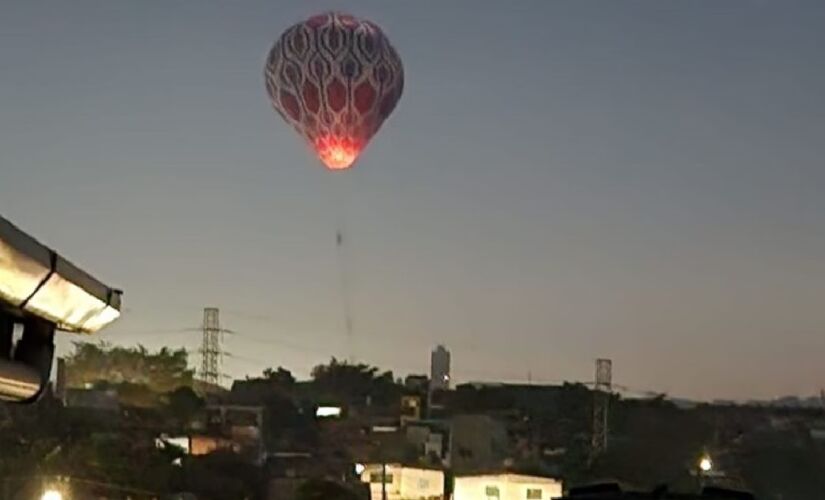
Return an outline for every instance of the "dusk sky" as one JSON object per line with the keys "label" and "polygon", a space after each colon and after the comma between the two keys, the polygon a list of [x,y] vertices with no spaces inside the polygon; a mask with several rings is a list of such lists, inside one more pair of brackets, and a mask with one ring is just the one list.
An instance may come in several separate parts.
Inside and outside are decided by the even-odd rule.
{"label": "dusk sky", "polygon": [[[199,348],[199,327],[204,306],[220,307],[223,326],[239,333],[227,336],[225,372],[235,377],[282,365],[305,377],[314,364],[349,355],[401,374],[427,371],[431,347],[442,342],[452,350],[456,380],[591,380],[596,357],[612,358],[616,384],[698,398],[744,398],[819,393],[825,377],[825,2],[494,1],[122,1],[55,1],[6,3],[0,16],[0,213],[99,278],[124,290],[124,317],[98,337],[116,344]],[[407,82],[400,103],[353,170],[343,175],[327,173],[268,103],[262,73],[266,53],[283,28],[331,7],[372,19],[383,27],[404,61]],[[349,347],[344,329],[334,231],[342,220],[356,340]],[[63,334],[61,352],[79,338]]]}

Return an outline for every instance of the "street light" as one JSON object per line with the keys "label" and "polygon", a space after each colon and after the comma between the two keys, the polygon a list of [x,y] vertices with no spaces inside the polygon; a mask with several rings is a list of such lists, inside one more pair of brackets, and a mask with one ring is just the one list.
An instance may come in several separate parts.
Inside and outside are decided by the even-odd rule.
{"label": "street light", "polygon": [[709,456],[705,455],[700,459],[699,464],[699,469],[704,473],[710,472],[713,468],[713,462]]}
{"label": "street light", "polygon": [[63,500],[63,495],[59,491],[52,489],[47,489],[41,497],[41,500]]}

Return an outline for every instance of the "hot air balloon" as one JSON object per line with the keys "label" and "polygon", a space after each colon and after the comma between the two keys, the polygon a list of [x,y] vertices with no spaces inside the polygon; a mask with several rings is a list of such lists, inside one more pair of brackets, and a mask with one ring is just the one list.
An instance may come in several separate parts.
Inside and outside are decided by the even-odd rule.
{"label": "hot air balloon", "polygon": [[277,40],[268,55],[265,70],[266,86],[273,108],[306,139],[324,165],[331,170],[349,169],[395,107],[403,91],[404,79],[402,62],[383,31],[373,22],[342,13],[330,12],[313,16],[288,28]]}

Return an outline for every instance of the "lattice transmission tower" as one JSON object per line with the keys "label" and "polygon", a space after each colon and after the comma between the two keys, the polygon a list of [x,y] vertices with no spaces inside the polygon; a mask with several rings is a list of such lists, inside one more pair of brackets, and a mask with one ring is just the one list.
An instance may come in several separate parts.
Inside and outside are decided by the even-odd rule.
{"label": "lattice transmission tower", "polygon": [[223,353],[221,342],[223,330],[220,328],[219,308],[204,308],[202,331],[202,345],[201,349],[202,361],[200,377],[204,382],[216,385],[220,385],[222,353]]}
{"label": "lattice transmission tower", "polygon": [[592,459],[604,452],[607,447],[608,435],[608,410],[610,396],[612,389],[612,361],[609,359],[596,359],[596,378],[594,390],[593,417],[593,426],[591,448]]}

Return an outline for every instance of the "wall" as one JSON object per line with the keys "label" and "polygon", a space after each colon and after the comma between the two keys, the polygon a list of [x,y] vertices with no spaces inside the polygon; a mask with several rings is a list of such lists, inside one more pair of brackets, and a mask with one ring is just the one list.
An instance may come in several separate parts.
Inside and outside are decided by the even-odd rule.
{"label": "wall", "polygon": [[[542,500],[546,500],[562,496],[562,482],[553,479],[518,475],[503,474],[501,475],[488,475],[457,477],[455,479],[453,500],[527,500],[527,489],[542,489]],[[488,495],[488,487],[497,488],[499,493],[498,497]]]}
{"label": "wall", "polygon": [[505,461],[511,454],[511,448],[505,424],[487,415],[456,415],[452,420],[451,424],[452,440],[450,454],[451,464],[456,473],[462,473],[486,470],[498,470],[503,466]]}
{"label": "wall", "polygon": [[[386,470],[387,478],[393,480],[386,485],[387,500],[417,500],[442,499],[444,492],[444,471],[407,467],[396,464],[388,464]],[[380,480],[372,483],[369,479],[373,476],[379,477],[382,472],[381,464],[368,464],[362,476],[362,482],[370,482],[371,500],[382,500],[382,486]]]}
{"label": "wall", "polygon": [[412,468],[404,468],[401,472],[400,496],[402,500],[421,500],[437,498],[443,498],[444,490],[444,475],[442,471]]}

